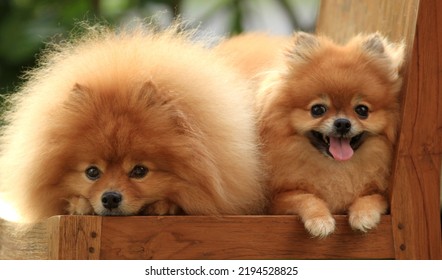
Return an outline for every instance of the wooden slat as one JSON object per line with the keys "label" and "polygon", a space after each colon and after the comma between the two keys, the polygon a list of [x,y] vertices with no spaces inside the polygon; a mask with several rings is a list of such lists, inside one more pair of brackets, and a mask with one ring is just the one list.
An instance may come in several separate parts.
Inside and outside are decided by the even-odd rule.
{"label": "wooden slat", "polygon": [[46,223],[42,223],[26,228],[11,222],[5,221],[0,219],[0,260],[46,259],[48,250],[48,232]]}
{"label": "wooden slat", "polygon": [[294,216],[228,216],[216,218],[209,217],[172,216],[170,217],[103,217],[101,243],[101,259],[108,259],[351,259],[390,258],[394,258],[393,243],[391,235],[391,220],[389,216],[384,216],[380,225],[375,231],[367,234],[352,231],[348,225],[347,216],[336,216],[337,224],[337,231],[331,236],[322,240],[311,238],[306,232],[301,222]]}
{"label": "wooden slat", "polygon": [[205,259],[348,259],[393,258],[394,254],[391,233],[391,216],[384,216],[378,228],[367,234],[352,231],[349,227],[346,216],[336,216],[338,230],[331,236],[322,240],[311,238],[306,232],[299,220],[294,216],[242,216],[208,217],[177,216],[167,217],[110,217],[88,216],[56,216],[34,227],[21,236],[13,235],[5,227],[6,222],[2,222],[0,259]]}
{"label": "wooden slat", "polygon": [[440,181],[442,146],[442,6],[442,2],[437,0],[423,0],[420,5],[415,42],[411,61],[408,69],[408,79],[403,91],[403,110],[401,132],[397,152],[396,166],[393,174],[392,213],[394,231],[394,237],[396,249],[396,259],[442,259],[441,233],[439,191]]}
{"label": "wooden slat", "polygon": [[89,259],[100,259],[101,231],[101,223],[102,217],[98,216],[55,216],[48,219],[49,238],[48,259],[63,259],[67,260],[76,259],[84,260]]}
{"label": "wooden slat", "polygon": [[321,1],[320,11],[318,16],[316,32],[330,36],[338,42],[344,43],[350,38],[359,33],[370,33],[379,31],[394,41],[399,41],[405,39],[406,45],[412,45],[416,25],[416,21],[419,4],[419,0],[329,0]]}

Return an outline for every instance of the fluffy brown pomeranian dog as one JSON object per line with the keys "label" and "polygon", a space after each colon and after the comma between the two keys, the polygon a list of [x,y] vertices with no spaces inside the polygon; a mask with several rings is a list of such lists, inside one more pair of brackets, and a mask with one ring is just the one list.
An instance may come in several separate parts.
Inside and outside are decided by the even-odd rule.
{"label": "fluffy brown pomeranian dog", "polygon": [[[324,237],[335,231],[335,221],[332,214],[348,214],[351,228],[365,232],[379,224],[381,214],[386,213],[388,206],[386,198],[392,154],[399,118],[399,106],[398,93],[402,84],[399,72],[403,58],[403,45],[390,43],[378,33],[356,36],[345,45],[337,45],[327,38],[300,32],[294,34],[291,44],[282,43],[286,50],[272,56],[271,69],[264,70],[259,67],[250,67],[264,72],[260,75],[255,72],[249,73],[250,77],[261,76],[257,97],[261,135],[270,176],[268,183],[272,193],[271,214],[298,214],[308,231],[315,237]],[[237,37],[235,45],[243,44],[259,48],[265,38],[261,35]],[[232,48],[225,42],[218,47],[224,53],[232,52],[231,61],[237,61],[239,47]],[[264,65],[258,52],[257,57],[247,59],[255,64]],[[242,55],[253,56],[254,50],[250,49]],[[282,47],[275,44],[275,49]]]}
{"label": "fluffy brown pomeranian dog", "polygon": [[[261,177],[263,173],[258,152],[258,135],[248,86],[221,58],[202,46],[190,40],[191,32],[178,32],[179,27],[172,27],[164,31],[155,31],[144,23],[134,27],[113,31],[109,28],[100,26],[90,27],[82,36],[69,42],[53,46],[42,58],[38,67],[28,74],[28,80],[14,98],[12,108],[6,115],[7,125],[1,137],[0,174],[0,193],[3,207],[2,214],[11,220],[33,222],[58,214],[135,215],[142,214],[163,215],[184,213],[191,215],[250,214],[262,213],[266,202]],[[12,211],[11,216],[6,214],[7,209]]]}

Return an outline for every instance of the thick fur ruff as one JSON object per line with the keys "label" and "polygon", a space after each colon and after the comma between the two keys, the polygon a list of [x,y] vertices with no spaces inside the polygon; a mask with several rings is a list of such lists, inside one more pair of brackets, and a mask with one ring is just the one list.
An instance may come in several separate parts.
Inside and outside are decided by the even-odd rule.
{"label": "thick fur ruff", "polygon": [[[401,86],[400,70],[403,58],[404,45],[390,43],[378,33],[356,36],[344,46],[338,45],[325,37],[300,32],[294,34],[291,43],[276,44],[274,37],[267,40],[275,43],[275,49],[286,49],[271,56],[270,61],[259,63],[273,66],[266,70],[250,71],[249,78],[259,77],[256,99],[264,152],[270,175],[268,182],[272,195],[271,214],[299,214],[307,229],[313,236],[324,237],[334,231],[335,223],[332,214],[348,214],[351,227],[361,231],[366,231],[376,226],[388,206],[386,197],[392,157],[399,119],[399,103],[398,96]],[[236,37],[235,45],[245,44],[259,48],[262,44],[263,36]],[[250,50],[241,61],[251,61],[256,65],[261,58],[270,59]],[[228,54],[229,45],[218,47]],[[347,126],[348,131],[338,127],[343,123]],[[235,47],[231,52],[235,53],[242,48]],[[232,55],[233,64],[238,59]]]}
{"label": "thick fur ruff", "polygon": [[[248,86],[221,58],[198,44],[190,42],[191,34],[177,31],[179,26],[156,32],[149,26],[142,25],[116,31],[100,26],[90,27],[85,34],[67,43],[52,46],[41,59],[39,67],[27,74],[27,81],[12,101],[12,109],[6,115],[7,124],[1,137],[0,174],[0,194],[3,218],[23,222],[35,222],[53,215],[65,214],[131,215],[146,214],[164,215],[184,213],[193,215],[248,214],[262,213],[266,203],[262,182],[263,173],[258,152],[258,135]],[[103,196],[105,192],[120,193],[118,208],[105,208]],[[97,174],[92,171],[86,174],[90,167],[96,168]],[[8,216],[6,209],[13,211]]]}

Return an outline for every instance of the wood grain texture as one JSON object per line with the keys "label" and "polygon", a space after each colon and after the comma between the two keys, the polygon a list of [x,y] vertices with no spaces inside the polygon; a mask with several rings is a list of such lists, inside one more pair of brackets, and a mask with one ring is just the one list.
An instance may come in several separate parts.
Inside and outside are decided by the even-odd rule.
{"label": "wood grain texture", "polygon": [[391,235],[391,220],[389,216],[384,216],[380,225],[375,231],[365,234],[351,230],[346,216],[336,216],[337,224],[337,231],[331,236],[323,240],[311,238],[306,232],[301,222],[294,216],[226,216],[217,218],[213,217],[172,216],[168,217],[103,217],[101,244],[101,259],[108,259],[351,259],[394,258],[393,243]]}
{"label": "wood grain texture", "polygon": [[391,208],[393,224],[394,236],[396,251],[396,259],[442,259],[442,255],[439,193],[442,147],[442,89],[441,85],[442,77],[442,2],[435,0],[422,0],[420,6],[416,34],[411,58],[408,69],[406,83],[403,89],[403,109],[401,131],[398,144],[392,183],[392,195]]}
{"label": "wood grain texture", "polygon": [[294,216],[236,216],[214,217],[175,216],[165,217],[110,217],[88,216],[56,216],[27,230],[25,235],[18,236],[4,226],[7,222],[1,221],[0,227],[1,231],[0,259],[171,259],[353,259],[394,258],[393,241],[391,235],[391,216],[384,216],[378,228],[367,234],[352,231],[348,225],[347,216],[335,216],[337,223],[337,230],[333,235],[323,240],[311,238],[306,232],[301,222]]}
{"label": "wood grain texture", "polygon": [[46,223],[40,223],[30,227],[23,227],[11,222],[5,221],[0,219],[0,260],[20,260],[43,259],[47,259],[48,247],[48,232]]}
{"label": "wood grain texture", "polygon": [[416,21],[419,3],[419,0],[354,0],[322,0],[318,18],[316,31],[321,34],[325,34],[331,37],[338,42],[344,43],[350,38],[359,33],[370,33],[379,31],[392,40],[397,41],[405,40],[408,45],[412,45],[414,37],[414,31],[416,27]]}
{"label": "wood grain texture", "polygon": [[48,254],[49,254],[48,259],[82,260],[93,259],[100,259],[101,231],[101,223],[102,217],[98,216],[55,216],[47,220],[49,232],[48,237],[49,241]]}

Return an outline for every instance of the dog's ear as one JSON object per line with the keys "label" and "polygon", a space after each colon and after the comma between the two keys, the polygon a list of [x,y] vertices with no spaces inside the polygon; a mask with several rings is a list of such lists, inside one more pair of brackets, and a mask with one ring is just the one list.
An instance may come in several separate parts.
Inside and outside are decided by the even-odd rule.
{"label": "dog's ear", "polygon": [[86,86],[78,83],[75,83],[68,98],[64,104],[64,107],[69,110],[74,111],[78,111],[82,109],[85,104],[89,101],[89,98],[91,94],[91,90]]}
{"label": "dog's ear", "polygon": [[75,83],[74,87],[73,85],[73,90],[74,94],[85,94],[90,91],[89,88],[81,84],[77,83]]}
{"label": "dog's ear", "polygon": [[398,72],[402,68],[404,59],[404,51],[405,47],[404,43],[391,43],[384,37],[377,32],[366,36],[362,38],[360,46],[362,47],[363,51],[375,56],[382,58],[389,58],[390,62],[393,69]]}
{"label": "dog's ear", "polygon": [[307,62],[311,60],[313,54],[320,46],[320,42],[315,35],[303,32],[296,32],[293,36],[293,42],[287,52],[287,55],[293,59],[298,62]]}
{"label": "dog's ear", "polygon": [[388,55],[392,62],[394,68],[398,71],[400,71],[403,65],[405,58],[405,44],[402,42],[398,43],[389,43],[386,47],[386,54]]}
{"label": "dog's ear", "polygon": [[383,55],[385,51],[383,39],[378,32],[367,36],[362,40],[361,44],[362,48],[366,51],[374,54]]}
{"label": "dog's ear", "polygon": [[154,81],[148,81],[143,84],[140,90],[138,95],[139,101],[144,102],[148,107],[163,106],[167,106],[168,103],[170,103],[170,99],[166,95],[162,95],[157,87],[153,82]]}
{"label": "dog's ear", "polygon": [[179,108],[176,103],[175,99],[173,99],[169,92],[164,92],[156,86],[153,81],[149,81],[144,83],[142,87],[138,98],[142,100],[146,104],[147,108],[157,107],[161,107],[165,114],[163,117],[169,116],[175,124],[178,132],[181,134],[195,134],[197,130],[190,119],[190,117],[186,115],[184,111]]}

